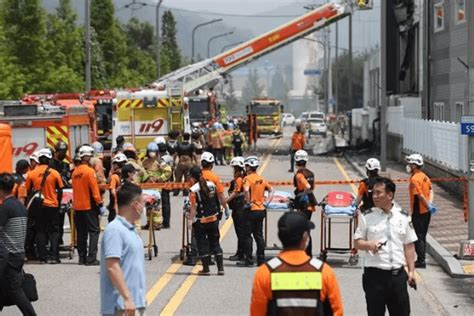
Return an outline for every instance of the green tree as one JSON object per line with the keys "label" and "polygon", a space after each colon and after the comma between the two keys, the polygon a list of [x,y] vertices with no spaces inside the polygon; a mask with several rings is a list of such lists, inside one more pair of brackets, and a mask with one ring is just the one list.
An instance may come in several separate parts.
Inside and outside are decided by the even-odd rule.
{"label": "green tree", "polygon": [[[349,55],[346,51],[343,55],[340,55],[337,63],[332,63],[332,76],[333,96],[335,99],[335,88],[337,83],[338,87],[338,111],[349,111],[349,86],[349,78],[352,77],[353,104],[354,108],[361,107],[363,106],[363,78],[364,62],[366,58],[363,54],[353,56],[353,71],[351,76],[349,73],[349,64],[350,60]],[[321,85],[319,89],[312,87],[313,92],[319,95],[321,101],[325,98],[326,89],[327,73],[325,73],[321,78]],[[336,71],[338,74],[336,82]]]}
{"label": "green tree", "polygon": [[170,72],[175,70],[181,67],[181,55],[180,50],[177,43],[176,34],[177,33],[176,26],[176,22],[173,15],[171,11],[168,10],[164,12],[162,21],[162,32],[161,36],[162,52],[160,57],[161,67],[161,74],[163,75]]}
{"label": "green tree", "polygon": [[286,104],[288,100],[288,91],[289,91],[287,82],[285,80],[283,72],[280,67],[277,67],[271,81],[270,93],[269,97],[274,98],[279,100],[284,104]]}
{"label": "green tree", "polygon": [[260,83],[259,82],[259,75],[257,69],[249,69],[247,80],[244,87],[243,88],[242,93],[241,104],[245,105],[249,104],[252,99],[256,98],[261,97],[264,90],[264,86]]}
{"label": "green tree", "polygon": [[136,17],[132,17],[126,26],[126,30],[128,38],[133,44],[136,47],[143,51],[148,51],[146,52],[154,53],[155,38],[154,31],[154,27],[148,22],[140,22]]}
{"label": "green tree", "polygon": [[83,68],[84,52],[83,33],[80,28],[76,26],[77,15],[72,8],[70,0],[60,0],[59,5],[55,13],[48,16],[47,29],[47,45],[48,57],[47,64],[51,70],[45,84],[44,92],[65,92],[82,91],[84,88],[84,72]]}
{"label": "green tree", "polygon": [[5,42],[6,40],[3,31],[3,24],[1,18],[0,21],[0,87],[0,99],[10,99],[20,97],[23,93],[23,89],[25,85],[25,79],[23,75],[18,71],[18,67],[15,59],[7,54]]}
{"label": "green tree", "polygon": [[41,5],[39,0],[20,1],[16,0],[4,0],[2,3],[2,16],[5,41],[3,42],[6,54],[12,57],[7,61],[16,64],[17,72],[26,80],[18,82],[23,86],[17,90],[21,90],[24,92],[37,91],[41,88],[42,81],[49,71],[46,65],[47,52],[45,38],[46,32],[45,13]]}

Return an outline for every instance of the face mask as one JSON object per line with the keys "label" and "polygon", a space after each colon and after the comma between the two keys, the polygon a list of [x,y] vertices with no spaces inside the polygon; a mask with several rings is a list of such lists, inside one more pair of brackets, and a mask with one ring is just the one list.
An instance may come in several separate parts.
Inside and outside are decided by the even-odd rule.
{"label": "face mask", "polygon": [[412,167],[410,165],[406,165],[406,171],[407,173],[411,173],[412,171]]}
{"label": "face mask", "polygon": [[155,158],[156,157],[156,153],[154,152],[149,152],[149,157],[151,158]]}

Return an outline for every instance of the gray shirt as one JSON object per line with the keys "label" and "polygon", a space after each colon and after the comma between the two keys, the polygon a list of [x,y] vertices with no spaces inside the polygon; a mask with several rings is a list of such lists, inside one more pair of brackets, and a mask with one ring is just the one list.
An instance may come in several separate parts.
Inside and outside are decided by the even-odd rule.
{"label": "gray shirt", "polygon": [[10,196],[6,198],[0,206],[0,252],[6,252],[14,254],[22,254],[25,252],[24,248],[27,226],[27,211],[23,204],[15,198]]}

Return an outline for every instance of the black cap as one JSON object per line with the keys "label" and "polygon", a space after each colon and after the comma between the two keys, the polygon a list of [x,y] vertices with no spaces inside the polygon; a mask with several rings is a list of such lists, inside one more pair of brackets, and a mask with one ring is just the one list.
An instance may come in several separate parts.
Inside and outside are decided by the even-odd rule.
{"label": "black cap", "polygon": [[286,240],[287,241],[299,241],[302,237],[305,232],[315,228],[314,223],[308,220],[305,215],[299,212],[294,211],[290,212],[287,212],[279,219],[278,224],[278,235],[280,239],[284,244]]}

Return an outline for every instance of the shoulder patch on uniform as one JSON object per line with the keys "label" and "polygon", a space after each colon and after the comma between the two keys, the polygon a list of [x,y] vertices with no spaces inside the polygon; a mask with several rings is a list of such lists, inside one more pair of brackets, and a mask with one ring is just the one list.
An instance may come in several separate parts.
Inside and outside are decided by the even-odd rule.
{"label": "shoulder patch on uniform", "polygon": [[320,270],[322,267],[324,263],[324,262],[316,258],[312,258],[309,263],[318,270]]}
{"label": "shoulder patch on uniform", "polygon": [[277,257],[275,257],[270,260],[266,262],[266,263],[271,270],[275,270],[276,269],[281,265],[283,264],[282,260]]}
{"label": "shoulder patch on uniform", "polygon": [[373,208],[371,208],[367,210],[362,214],[365,216],[373,212]]}
{"label": "shoulder patch on uniform", "polygon": [[401,210],[400,208],[400,213],[406,216],[408,216],[409,215],[407,211],[406,210],[402,208]]}

